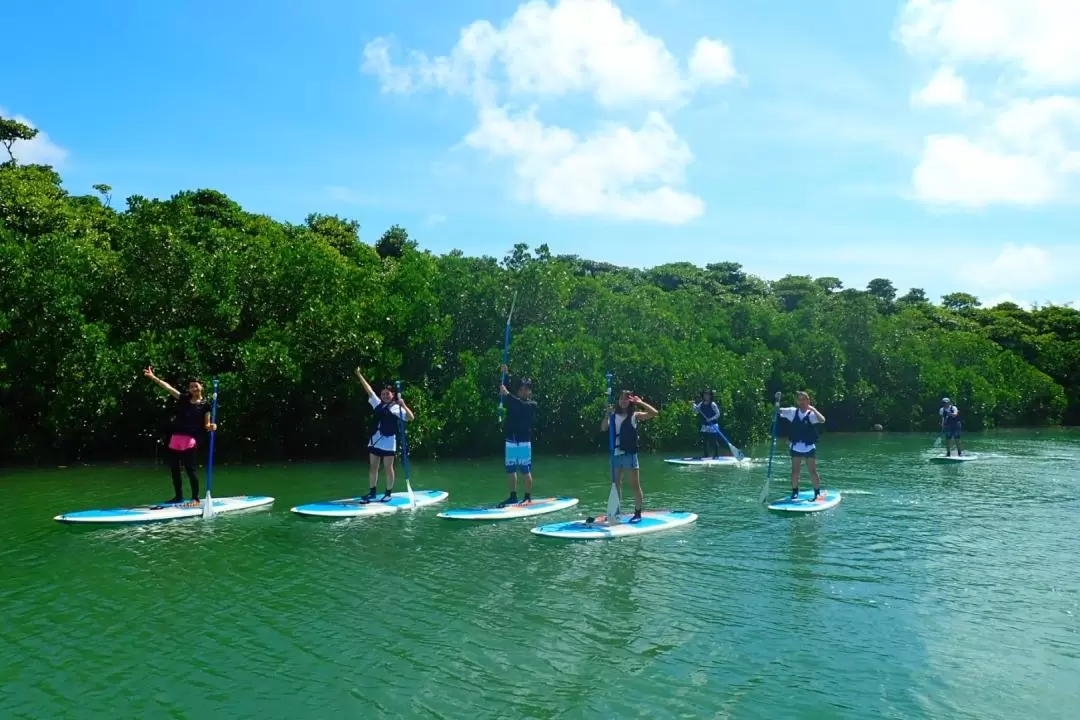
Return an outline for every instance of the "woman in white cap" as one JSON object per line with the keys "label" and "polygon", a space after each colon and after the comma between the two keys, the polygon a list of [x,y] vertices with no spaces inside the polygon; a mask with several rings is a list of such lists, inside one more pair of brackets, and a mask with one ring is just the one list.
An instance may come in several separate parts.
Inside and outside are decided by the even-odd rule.
{"label": "woman in white cap", "polygon": [[941,419],[941,431],[945,438],[946,446],[946,457],[951,456],[951,444],[955,440],[958,456],[962,456],[963,452],[962,444],[960,439],[961,429],[961,423],[959,410],[951,401],[948,397],[944,397],[939,412]]}

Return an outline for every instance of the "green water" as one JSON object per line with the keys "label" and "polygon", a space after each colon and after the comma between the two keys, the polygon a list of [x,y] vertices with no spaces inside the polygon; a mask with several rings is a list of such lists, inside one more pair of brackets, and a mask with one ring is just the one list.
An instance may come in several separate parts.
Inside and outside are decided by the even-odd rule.
{"label": "green water", "polygon": [[[962,466],[931,465],[925,436],[825,436],[820,461],[827,484],[845,494],[839,507],[809,516],[773,515],[756,503],[765,468],[678,469],[653,456],[642,461],[648,506],[696,510],[701,519],[687,529],[616,541],[570,542],[537,538],[527,531],[538,523],[602,511],[607,495],[606,458],[537,458],[538,491],[582,497],[578,509],[506,523],[460,524],[435,518],[438,507],[364,520],[310,520],[287,512],[295,504],[352,495],[367,483],[356,465],[298,465],[218,469],[215,494],[267,493],[278,498],[272,511],[113,529],[64,526],[50,519],[59,512],[161,500],[171,493],[167,470],[150,466],[6,472],[0,483],[0,716],[26,718],[1009,718],[1073,718],[1080,703],[1080,541],[1078,537],[1080,434],[1056,431],[967,437],[979,460]],[[449,506],[497,501],[505,494],[499,462],[415,464],[413,487],[449,490]]]}

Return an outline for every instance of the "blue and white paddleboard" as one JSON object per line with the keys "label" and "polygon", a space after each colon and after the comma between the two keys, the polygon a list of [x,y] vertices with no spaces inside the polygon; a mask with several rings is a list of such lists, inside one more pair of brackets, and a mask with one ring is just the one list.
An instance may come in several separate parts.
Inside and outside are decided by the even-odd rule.
{"label": "blue and white paddleboard", "polygon": [[[56,521],[68,523],[99,523],[103,524],[140,523],[180,519],[202,516],[203,511],[200,504],[186,503],[170,503],[122,508],[91,510],[62,514],[55,517]],[[271,505],[274,501],[274,497],[262,496],[236,496],[232,497],[214,497],[212,501],[215,514],[219,514],[253,509]]]}
{"label": "blue and white paddleboard", "polygon": [[455,520],[486,521],[503,520],[527,517],[554,512],[575,506],[579,503],[579,498],[565,497],[536,498],[527,503],[519,503],[501,508],[495,507],[456,508],[439,513],[437,517]]}
{"label": "blue and white paddleboard", "polygon": [[718,456],[720,457],[706,458],[697,457],[671,458],[665,459],[665,463],[683,466],[708,467],[721,466],[731,466],[740,464],[740,461],[731,456]]}
{"label": "blue and white paddleboard", "polygon": [[619,516],[620,523],[608,525],[605,516],[598,517],[591,523],[581,520],[542,525],[532,528],[531,532],[542,536],[567,539],[608,539],[653,533],[676,528],[693,523],[699,518],[696,514],[682,511],[656,510],[652,511],[643,511],[641,520],[630,524],[631,514],[623,514]]}
{"label": "blue and white paddleboard", "polygon": [[978,455],[967,454],[959,456],[955,455],[947,456],[936,456],[930,458],[930,462],[949,463],[954,463],[972,461],[977,459]]}
{"label": "blue and white paddleboard", "polygon": [[[342,518],[388,514],[410,508],[409,492],[395,492],[388,501],[382,502],[378,499],[365,502],[359,497],[305,504],[291,508],[291,512],[306,516]],[[441,502],[447,499],[448,492],[436,490],[423,490],[413,492],[417,508]]]}
{"label": "blue and white paddleboard", "polygon": [[790,495],[771,503],[767,506],[769,510],[792,512],[815,512],[824,510],[837,506],[841,501],[841,495],[838,491],[824,489],[815,501],[812,490],[801,491],[797,500],[792,500]]}

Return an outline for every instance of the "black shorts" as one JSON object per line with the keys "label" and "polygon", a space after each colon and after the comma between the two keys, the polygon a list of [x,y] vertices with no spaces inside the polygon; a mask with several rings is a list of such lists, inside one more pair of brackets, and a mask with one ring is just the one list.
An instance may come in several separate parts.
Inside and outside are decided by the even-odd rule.
{"label": "black shorts", "polygon": [[806,458],[816,458],[816,448],[815,448],[808,451],[802,452],[791,449],[790,452],[791,457]]}
{"label": "black shorts", "polygon": [[368,449],[369,454],[380,458],[393,457],[397,455],[396,451],[386,450],[370,446],[366,449]]}

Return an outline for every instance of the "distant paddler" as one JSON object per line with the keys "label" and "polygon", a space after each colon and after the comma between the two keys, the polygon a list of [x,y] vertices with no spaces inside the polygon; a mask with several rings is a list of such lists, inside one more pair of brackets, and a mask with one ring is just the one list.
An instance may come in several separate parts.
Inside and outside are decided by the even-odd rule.
{"label": "distant paddler", "polygon": [[198,477],[196,473],[196,449],[198,445],[197,438],[201,431],[216,431],[217,427],[211,420],[211,407],[204,397],[203,383],[198,379],[191,379],[188,383],[187,391],[182,393],[155,375],[152,368],[148,366],[144,371],[144,375],[167,392],[176,400],[169,444],[170,458],[169,463],[174,490],[174,497],[165,504],[183,503],[181,466],[185,470],[189,480],[191,492],[191,502],[197,505],[200,501]]}
{"label": "distant paddler", "polygon": [[369,402],[375,413],[375,425],[370,436],[368,445],[369,463],[369,489],[367,494],[361,497],[361,502],[369,502],[376,499],[380,464],[385,473],[385,493],[378,501],[387,502],[391,500],[395,477],[394,463],[397,450],[398,420],[409,423],[415,419],[413,411],[408,408],[400,394],[390,385],[385,385],[377,396],[361,372],[360,368],[356,368],[355,373],[368,396]]}
{"label": "distant paddler", "polygon": [[505,469],[508,476],[509,497],[496,507],[500,508],[518,504],[517,487],[518,472],[524,476],[524,496],[521,502],[527,504],[531,502],[533,485],[531,433],[534,425],[537,404],[532,399],[532,379],[524,378],[519,380],[516,394],[511,394],[506,385],[510,382],[508,365],[504,364],[501,368],[505,380],[498,390],[506,403],[507,413],[505,427]]}

